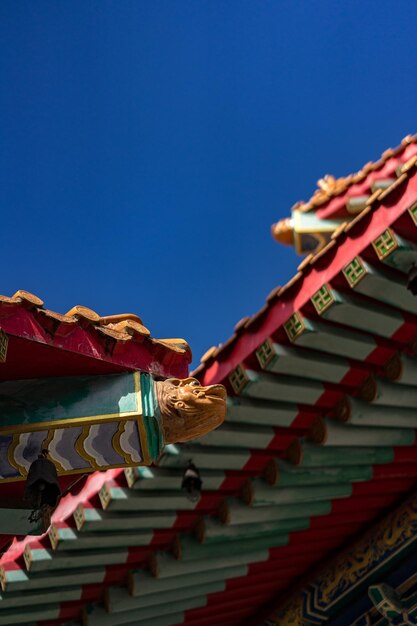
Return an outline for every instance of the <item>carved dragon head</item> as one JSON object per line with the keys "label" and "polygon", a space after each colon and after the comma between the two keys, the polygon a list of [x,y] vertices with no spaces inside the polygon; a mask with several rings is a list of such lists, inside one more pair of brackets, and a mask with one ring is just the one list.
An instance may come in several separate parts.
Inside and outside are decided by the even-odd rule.
{"label": "carved dragon head", "polygon": [[161,414],[163,431],[166,443],[182,442],[197,438],[209,432],[219,426],[224,420],[226,413],[226,391],[223,385],[214,385],[203,387],[197,379],[191,377],[182,380],[173,378],[155,383],[158,402]]}

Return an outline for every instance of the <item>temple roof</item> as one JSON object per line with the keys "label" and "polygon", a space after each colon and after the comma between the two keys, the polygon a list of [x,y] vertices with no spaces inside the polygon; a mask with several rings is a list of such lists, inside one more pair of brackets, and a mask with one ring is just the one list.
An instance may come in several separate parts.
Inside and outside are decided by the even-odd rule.
{"label": "temple roof", "polygon": [[297,209],[303,212],[314,211],[319,211],[319,216],[329,216],[340,210],[348,198],[363,195],[364,191],[369,190],[369,196],[372,192],[372,186],[378,181],[391,177],[396,177],[396,169],[417,153],[417,134],[406,136],[396,148],[389,148],[385,150],[377,161],[367,163],[355,173],[339,178],[328,174],[317,182],[318,188],[307,202],[299,201],[290,210]]}
{"label": "temple roof", "polygon": [[154,339],[139,317],[133,314],[123,314],[103,316],[84,306],[76,305],[64,315],[45,308],[41,298],[20,289],[12,297],[0,296],[0,327],[8,336],[7,358],[0,366],[0,380],[4,380],[66,375],[107,373],[130,370],[142,370],[164,377],[174,376],[183,377],[187,375],[191,354],[188,344],[182,339]]}
{"label": "temple roof", "polygon": [[[280,607],[299,584],[311,580],[316,567],[395,505],[417,484],[416,404],[417,400],[417,298],[407,290],[407,274],[417,259],[417,160],[412,158],[403,165],[398,177],[349,224],[340,229],[320,255],[304,260],[292,282],[272,292],[260,313],[239,322],[231,339],[219,348],[210,349],[196,373],[203,383],[226,383],[230,394],[227,420],[219,429],[190,444],[168,446],[158,467],[106,471],[91,476],[77,494],[67,494],[54,513],[50,532],[39,538],[16,539],[1,558],[0,624],[88,626],[148,625],[154,621],[160,626],[256,626],[275,607]],[[190,457],[200,470],[203,480],[202,498],[196,503],[186,499],[180,488],[182,471]]]}

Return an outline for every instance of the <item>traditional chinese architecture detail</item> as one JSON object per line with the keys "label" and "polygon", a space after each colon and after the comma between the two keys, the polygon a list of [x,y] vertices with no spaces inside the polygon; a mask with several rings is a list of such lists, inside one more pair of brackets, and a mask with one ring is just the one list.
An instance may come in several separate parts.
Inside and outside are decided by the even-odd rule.
{"label": "traditional chinese architecture detail", "polygon": [[408,210],[408,211],[415,225],[417,226],[417,203],[416,201]]}
{"label": "traditional chinese architecture detail", "polygon": [[7,353],[8,345],[8,339],[7,334],[0,330],[0,362],[6,362]]}
{"label": "traditional chinese architecture detail", "polygon": [[353,288],[365,277],[367,272],[362,261],[359,257],[355,257],[348,265],[343,268],[343,273],[350,287]]}
{"label": "traditional chinese architecture detail", "polygon": [[268,620],[264,622],[264,626],[307,626],[307,625],[304,619],[304,605],[305,601],[304,594],[300,593],[283,606],[274,616],[272,620]]}
{"label": "traditional chinese architecture detail", "polygon": [[[376,527],[367,532],[359,541],[333,561],[304,591],[305,599],[302,617],[308,623],[312,622],[319,624],[327,622],[332,613],[359,585],[363,585],[369,576],[375,576],[376,572],[388,562],[392,563],[417,543],[417,495],[414,495]],[[278,612],[271,624],[282,626],[281,616]],[[298,595],[293,603],[300,602]]]}
{"label": "traditional chinese architecture detail", "polygon": [[369,587],[368,594],[378,612],[387,620],[390,626],[415,626],[417,623],[417,595],[415,594],[405,602],[401,597],[393,588],[386,584],[380,584]]}
{"label": "traditional chinese architecture detail", "polygon": [[[184,341],[154,339],[136,315],[102,316],[80,305],[61,315],[44,309],[41,299],[20,290],[11,299],[0,295],[0,326],[9,338],[7,359],[0,369],[3,383],[47,378],[54,392],[47,399],[53,404],[58,397],[53,379],[82,380],[82,407],[91,402],[90,411],[68,410],[69,401],[53,406],[51,423],[0,435],[13,438],[6,455],[24,473],[35,448],[47,446],[61,474],[59,480],[64,496],[54,512],[49,534],[29,524],[27,509],[0,507],[0,584],[0,624],[56,626],[113,626],[122,624],[180,626],[259,624],[274,603],[275,613],[266,622],[271,626],[412,626],[416,586],[416,506],[413,500],[393,513],[401,499],[416,487],[417,363],[414,350],[417,333],[417,299],[406,288],[410,267],[417,262],[417,232],[409,208],[417,198],[417,137],[409,138],[377,164],[368,164],[344,186],[325,179],[321,191],[328,193],[322,205],[296,207],[286,229],[297,250],[311,251],[288,284],[275,289],[257,314],[238,322],[230,339],[208,351],[194,374],[199,384],[187,376],[191,353]],[[213,427],[222,413],[214,410],[223,392],[210,393],[210,385],[225,382],[231,391],[225,423],[195,441],[184,438],[199,399]],[[0,409],[12,429],[14,416],[28,428],[46,412],[11,401],[6,409],[0,382]],[[391,602],[390,589],[399,595],[402,612],[384,618],[368,596],[368,588],[386,584],[384,602]],[[62,411],[67,417],[86,421],[69,425],[74,459],[78,454],[83,475],[62,475],[67,460]],[[87,382],[126,376],[127,392],[91,394]],[[198,503],[183,487],[184,470],[192,461],[204,480]],[[380,263],[371,242],[389,228],[399,245]],[[101,467],[112,458],[126,457],[126,464],[84,476],[81,463]],[[0,493],[11,499],[23,492],[23,481],[7,484],[0,483]],[[150,465],[132,464],[134,454],[158,460]],[[139,377],[137,403],[132,378]],[[100,406],[99,397],[110,400],[109,406]],[[313,313],[312,297],[322,314]],[[390,510],[390,521],[378,525]],[[100,424],[88,422],[98,414]]]}
{"label": "traditional chinese architecture detail", "polygon": [[197,379],[191,377],[183,380],[177,379],[171,379],[155,382],[156,395],[161,416],[164,439],[166,443],[173,443],[187,441],[200,437],[218,427],[224,420],[226,413],[226,392],[223,385],[202,386]]}
{"label": "traditional chinese architecture detail", "polygon": [[272,235],[277,241],[286,245],[294,245],[296,252],[301,255],[311,253],[316,253],[323,249],[330,240],[332,235],[336,229],[340,227],[346,222],[352,219],[352,215],[345,219],[323,220],[319,218],[313,213],[303,213],[294,208],[291,218],[285,218],[272,225]]}
{"label": "traditional chinese architecture detail", "polygon": [[373,247],[379,259],[383,260],[387,257],[398,247],[398,243],[395,236],[392,231],[392,230],[388,228],[377,238],[372,242]]}
{"label": "traditional chinese architecture detail", "polygon": [[305,325],[303,319],[299,313],[294,313],[284,325],[284,328],[291,342],[293,342],[303,333],[305,329]]}
{"label": "traditional chinese architecture detail", "polygon": [[0,479],[9,480],[25,477],[29,467],[41,449],[47,449],[60,474],[82,473],[90,471],[152,463],[158,459],[165,445],[199,437],[222,423],[226,410],[226,392],[222,385],[202,387],[195,378],[173,379],[154,382],[151,376],[145,373],[127,373],[107,376],[51,379],[6,382],[0,383],[0,407],[2,411],[2,425],[0,429],[0,445],[3,453],[0,459]]}
{"label": "traditional chinese architecture detail", "polygon": [[335,301],[335,299],[331,289],[329,285],[325,284],[312,296],[311,300],[318,314],[320,315],[326,311]]}
{"label": "traditional chinese architecture detail", "polygon": [[259,363],[264,370],[274,357],[276,354],[271,340],[267,339],[266,341],[262,343],[256,351],[256,355]]}
{"label": "traditional chinese architecture detail", "polygon": [[233,372],[229,375],[229,381],[234,391],[237,395],[243,391],[243,390],[249,382],[249,378],[246,373],[246,371],[242,365],[238,365]]}

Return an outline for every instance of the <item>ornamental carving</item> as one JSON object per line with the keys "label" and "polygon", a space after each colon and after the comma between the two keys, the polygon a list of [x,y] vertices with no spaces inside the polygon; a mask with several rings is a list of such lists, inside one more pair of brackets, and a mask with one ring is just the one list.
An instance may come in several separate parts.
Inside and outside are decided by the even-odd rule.
{"label": "ornamental carving", "polygon": [[155,383],[156,394],[160,412],[165,443],[171,443],[182,442],[197,438],[218,427],[224,420],[226,413],[226,391],[223,385],[202,386],[197,379],[191,377],[183,380],[173,378]]}
{"label": "ornamental carving", "polygon": [[342,553],[314,580],[302,592],[297,594],[273,614],[269,621],[266,621],[265,626],[301,626],[306,623],[324,624],[329,620],[340,605],[341,601],[345,602],[358,585],[364,585],[369,577],[385,565],[390,560],[396,558],[406,550],[410,549],[417,542],[417,494],[408,499],[397,511],[392,513],[377,526],[373,528],[360,540],[350,548]]}

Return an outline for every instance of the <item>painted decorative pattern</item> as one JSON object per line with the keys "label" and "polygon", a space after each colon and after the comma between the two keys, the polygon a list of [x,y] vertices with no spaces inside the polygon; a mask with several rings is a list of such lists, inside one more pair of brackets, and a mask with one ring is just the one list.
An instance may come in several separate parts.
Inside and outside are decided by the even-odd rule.
{"label": "painted decorative pattern", "polygon": [[299,594],[275,613],[271,619],[266,621],[263,626],[304,626],[305,624],[303,617],[304,598],[303,593]]}
{"label": "painted decorative pattern", "polygon": [[8,337],[6,333],[4,331],[0,330],[0,362],[5,362],[7,357],[8,341]]}
{"label": "painted decorative pattern", "polygon": [[379,259],[382,260],[389,256],[398,246],[398,243],[393,232],[388,228],[377,238],[372,242],[375,251]]}
{"label": "painted decorative pattern", "polygon": [[284,325],[284,328],[291,342],[293,342],[305,331],[305,326],[302,318],[299,313],[294,313]]}
{"label": "painted decorative pattern", "polygon": [[130,420],[125,422],[124,436],[119,437],[117,447],[113,447],[114,437],[118,431],[120,422],[115,421],[106,423],[55,429],[10,435],[0,436],[0,479],[4,480],[25,477],[32,462],[36,459],[46,440],[50,440],[48,448],[50,457],[56,466],[59,474],[63,474],[106,469],[112,467],[122,467],[143,462],[140,439],[137,425],[137,421]]}
{"label": "painted decorative pattern", "polygon": [[229,381],[232,387],[234,392],[238,395],[246,386],[249,382],[245,369],[242,365],[238,365],[233,372],[229,375]]}
{"label": "painted decorative pattern", "polygon": [[417,226],[417,202],[416,202],[410,207],[409,207],[408,211],[415,225]]}
{"label": "painted decorative pattern", "polygon": [[305,589],[277,611],[263,626],[301,626],[306,623],[326,624],[341,602],[345,603],[358,585],[365,585],[368,577],[375,574],[387,564],[399,559],[417,543],[417,497],[413,496],[375,528],[370,529],[361,540],[339,556]]}
{"label": "painted decorative pattern", "polygon": [[269,339],[262,343],[256,351],[256,355],[259,363],[264,370],[274,357],[275,353],[272,341]]}
{"label": "painted decorative pattern", "polygon": [[325,284],[312,296],[311,300],[318,314],[321,315],[330,307],[331,307],[335,300],[333,293],[329,285]]}
{"label": "painted decorative pattern", "polygon": [[360,257],[355,257],[342,271],[350,287],[353,288],[366,276],[367,272],[364,266]]}
{"label": "painted decorative pattern", "polygon": [[333,604],[337,602],[387,559],[393,557],[397,551],[403,550],[407,546],[417,540],[417,498],[412,498],[402,507],[391,515],[378,527],[377,532],[374,528],[358,543],[336,560],[314,584],[314,606],[324,611],[328,611]]}

